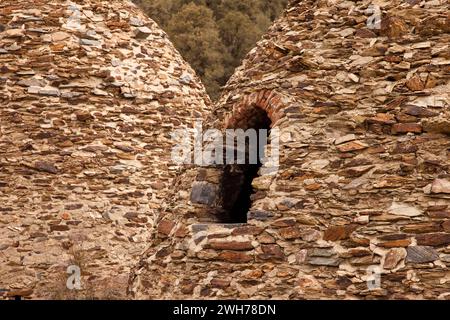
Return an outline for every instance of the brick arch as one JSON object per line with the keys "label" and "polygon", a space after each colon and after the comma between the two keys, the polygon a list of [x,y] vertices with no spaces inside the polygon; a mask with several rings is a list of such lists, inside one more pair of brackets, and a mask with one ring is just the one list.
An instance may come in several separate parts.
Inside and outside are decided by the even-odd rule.
{"label": "brick arch", "polygon": [[[228,217],[224,212],[223,206],[222,189],[226,166],[220,165],[212,167],[199,169],[191,190],[190,200],[195,206],[194,212],[199,219],[203,222],[225,222]],[[227,118],[224,119],[222,129],[240,128],[245,129],[254,128],[252,121],[261,116],[261,109],[269,119],[272,127],[283,116],[286,105],[284,97],[273,90],[262,90],[246,95],[234,105],[232,111]]]}
{"label": "brick arch", "polygon": [[273,125],[283,116],[283,110],[286,106],[281,95],[273,90],[261,90],[245,96],[237,103],[233,106],[232,114],[226,118],[224,124],[225,128],[234,128],[239,127],[239,123],[243,121],[249,120],[249,116],[251,116],[251,109],[257,107],[262,109],[267,112],[267,114]]}

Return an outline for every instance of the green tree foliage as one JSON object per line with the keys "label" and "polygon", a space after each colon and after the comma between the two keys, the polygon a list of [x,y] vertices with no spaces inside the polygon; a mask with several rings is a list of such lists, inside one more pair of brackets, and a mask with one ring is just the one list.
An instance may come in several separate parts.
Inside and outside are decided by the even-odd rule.
{"label": "green tree foliage", "polygon": [[138,5],[166,31],[177,48],[185,58],[193,67],[202,79],[210,95],[214,99],[220,95],[220,87],[224,85],[245,56],[252,48],[274,20],[279,16],[289,0],[133,0]]}
{"label": "green tree foliage", "polygon": [[166,28],[171,37],[172,41],[185,58],[197,72],[210,92],[218,92],[220,88],[217,79],[224,77],[224,66],[227,58],[224,54],[226,51],[224,45],[220,40],[219,31],[217,24],[214,19],[212,10],[205,6],[192,3],[183,6],[180,11],[172,16],[168,23]]}

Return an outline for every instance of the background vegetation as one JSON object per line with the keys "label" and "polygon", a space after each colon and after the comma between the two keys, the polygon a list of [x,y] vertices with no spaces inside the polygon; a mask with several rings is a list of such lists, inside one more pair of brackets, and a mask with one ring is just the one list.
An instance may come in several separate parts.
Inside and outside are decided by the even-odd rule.
{"label": "background vegetation", "polygon": [[173,43],[202,79],[211,97],[215,100],[220,94],[220,87],[224,85],[245,56],[253,47],[271,24],[281,13],[289,0],[133,0],[138,5],[168,33]]}

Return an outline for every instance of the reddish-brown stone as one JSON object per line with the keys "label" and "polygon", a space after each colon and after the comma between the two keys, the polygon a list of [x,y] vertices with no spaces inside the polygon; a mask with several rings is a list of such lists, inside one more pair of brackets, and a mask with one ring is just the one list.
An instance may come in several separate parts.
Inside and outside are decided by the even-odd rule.
{"label": "reddish-brown stone", "polygon": [[209,247],[213,249],[220,250],[229,250],[244,251],[253,250],[254,248],[251,242],[249,241],[210,241],[208,244]]}
{"label": "reddish-brown stone", "polygon": [[401,37],[407,33],[408,32],[408,28],[404,20],[401,18],[394,16],[388,16],[384,18],[383,18],[381,22],[381,29],[380,31],[381,35],[386,36],[390,38],[397,38]]}
{"label": "reddish-brown stone", "polygon": [[28,297],[32,295],[34,291],[34,289],[29,288],[25,288],[23,289],[18,289],[12,290],[7,292],[6,296],[11,297]]}
{"label": "reddish-brown stone", "polygon": [[424,223],[420,224],[414,224],[408,225],[403,228],[402,229],[403,232],[408,233],[425,233],[436,232],[441,230],[441,226],[437,223]]}
{"label": "reddish-brown stone", "polygon": [[164,183],[160,182],[154,182],[156,183],[152,183],[151,186],[153,189],[157,190],[161,190],[165,188],[166,187]]}
{"label": "reddish-brown stone", "polygon": [[46,161],[36,161],[34,165],[34,168],[39,171],[53,174],[57,174],[58,172],[58,170],[54,164],[50,162]]}
{"label": "reddish-brown stone", "polygon": [[366,38],[376,38],[377,36],[374,32],[369,29],[365,28],[360,29],[356,30],[355,35],[355,37]]}
{"label": "reddish-brown stone", "polygon": [[65,212],[61,214],[61,218],[64,220],[70,220],[71,218],[71,217],[70,213],[66,212]]}
{"label": "reddish-brown stone", "polygon": [[426,108],[413,105],[409,105],[405,106],[404,112],[409,115],[422,118],[429,117],[433,117],[438,115],[438,113],[430,110]]}
{"label": "reddish-brown stone", "polygon": [[304,188],[305,190],[310,191],[316,191],[322,188],[322,185],[318,183],[312,183],[314,184],[306,185]]}
{"label": "reddish-brown stone", "polygon": [[218,259],[224,261],[234,263],[246,263],[254,260],[255,259],[251,256],[245,253],[238,251],[224,251],[219,254]]}
{"label": "reddish-brown stone", "polygon": [[163,235],[168,236],[171,232],[175,225],[176,224],[172,221],[165,219],[161,221],[158,226],[158,232]]}
{"label": "reddish-brown stone", "polygon": [[279,230],[280,234],[281,237],[287,240],[291,240],[301,238],[302,235],[299,229],[295,227],[286,227],[288,228],[283,228]]}
{"label": "reddish-brown stone", "polygon": [[445,221],[442,225],[442,227],[446,232],[450,232],[450,220]]}
{"label": "reddish-brown stone", "polygon": [[390,250],[389,250],[387,254],[386,255],[383,267],[385,269],[394,269],[400,262],[402,260],[406,257],[406,250],[402,248],[394,248]]}
{"label": "reddish-brown stone", "polygon": [[417,123],[397,123],[392,126],[392,131],[391,129],[392,134],[397,134],[416,133],[421,133],[423,129],[421,125]]}
{"label": "reddish-brown stone", "polygon": [[66,225],[50,225],[50,230],[53,231],[66,231],[70,230],[70,227]]}
{"label": "reddish-brown stone", "polygon": [[212,279],[210,283],[211,287],[218,288],[225,288],[229,287],[230,283],[230,281],[226,279],[225,279],[216,278]]}
{"label": "reddish-brown stone", "polygon": [[261,248],[264,254],[260,254],[259,257],[260,258],[264,260],[272,260],[270,259],[279,260],[283,260],[285,259],[285,255],[282,250],[281,247],[275,244],[269,244],[265,245],[261,245]]}
{"label": "reddish-brown stone", "polygon": [[274,227],[288,227],[295,226],[296,224],[296,219],[294,218],[282,218],[284,219],[280,219],[273,222],[272,225]]}
{"label": "reddish-brown stone", "polygon": [[403,143],[398,143],[395,147],[393,151],[394,154],[401,154],[414,153],[418,151],[418,146],[415,145],[409,142],[405,142]]}
{"label": "reddish-brown stone", "polygon": [[94,118],[93,117],[88,111],[77,111],[76,113],[76,117],[78,121],[85,122]]}
{"label": "reddish-brown stone", "polygon": [[450,244],[450,233],[430,233],[428,234],[421,234],[416,236],[417,243],[418,245],[427,246],[442,246]]}
{"label": "reddish-brown stone", "polygon": [[397,233],[393,234],[389,234],[383,235],[378,237],[378,240],[382,241],[386,241],[399,240],[408,238],[408,235],[406,234],[400,233]]}
{"label": "reddish-brown stone", "polygon": [[341,152],[348,152],[362,150],[368,148],[368,145],[365,144],[359,141],[350,141],[352,142],[345,143],[338,146],[337,145],[337,149]]}
{"label": "reddish-brown stone", "polygon": [[327,241],[334,241],[346,239],[350,236],[351,233],[357,229],[357,225],[346,225],[344,226],[332,226],[325,230],[323,239]]}
{"label": "reddish-brown stone", "polygon": [[405,239],[394,240],[386,241],[382,242],[378,244],[379,246],[388,248],[401,247],[406,247],[410,245],[411,243],[411,239],[407,238]]}
{"label": "reddish-brown stone", "polygon": [[264,229],[260,227],[254,226],[245,226],[241,227],[234,228],[231,235],[235,236],[238,235],[257,235],[263,232]]}
{"label": "reddish-brown stone", "polygon": [[383,113],[378,113],[375,117],[369,118],[365,121],[369,124],[376,123],[376,124],[391,125],[396,123],[395,116],[391,114]]}
{"label": "reddish-brown stone", "polygon": [[183,280],[180,285],[181,292],[184,294],[192,294],[197,284],[196,283],[191,281],[192,280]]}
{"label": "reddish-brown stone", "polygon": [[352,248],[347,251],[340,254],[341,257],[345,258],[356,257],[361,257],[374,255],[370,249],[366,248]]}
{"label": "reddish-brown stone", "polygon": [[450,211],[442,210],[430,210],[432,211],[428,211],[428,215],[432,218],[436,218],[441,219],[443,218],[446,219],[450,218]]}
{"label": "reddish-brown stone", "polygon": [[401,123],[414,123],[418,121],[418,118],[414,116],[409,115],[402,113],[400,113],[396,115],[396,117],[397,121]]}
{"label": "reddish-brown stone", "polygon": [[415,75],[409,79],[406,83],[406,86],[412,91],[420,91],[424,90],[425,86],[418,75]]}

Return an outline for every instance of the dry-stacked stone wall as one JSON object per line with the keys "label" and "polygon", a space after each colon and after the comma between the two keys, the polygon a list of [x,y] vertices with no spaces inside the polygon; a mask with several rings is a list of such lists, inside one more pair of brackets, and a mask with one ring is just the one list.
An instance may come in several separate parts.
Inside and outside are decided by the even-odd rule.
{"label": "dry-stacked stone wall", "polygon": [[250,53],[227,85],[209,120],[212,127],[221,128],[242,120],[252,107],[266,109],[272,121],[272,126],[280,129],[281,153],[278,173],[257,177],[253,183],[252,207],[246,224],[226,224],[208,221],[208,214],[220,185],[220,170],[214,167],[189,170],[179,179],[177,187],[183,191],[174,193],[167,209],[160,219],[152,244],[133,272],[130,281],[130,292],[139,298],[274,298],[281,299],[328,298],[450,299],[450,59],[450,9],[448,1],[380,1],[382,17],[379,27],[369,28],[374,10],[368,10],[372,1],[292,1],[285,13]]}
{"label": "dry-stacked stone wall", "polygon": [[85,297],[124,297],[130,269],[147,245],[148,236],[152,229],[155,216],[180,169],[170,161],[171,133],[179,127],[193,127],[193,122],[204,118],[210,103],[203,87],[192,69],[182,59],[164,33],[131,2],[114,0],[59,1],[55,0],[15,1],[1,0],[0,8],[0,289],[7,289],[9,295],[58,298],[66,292],[66,268],[71,264],[80,266]]}

